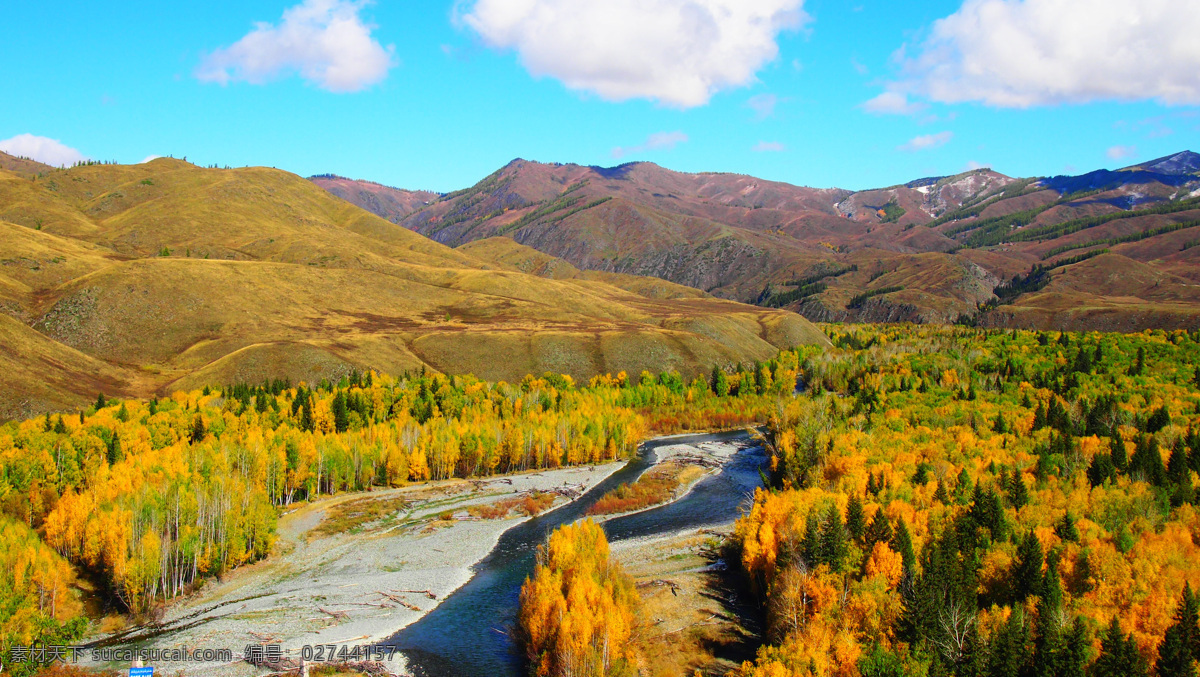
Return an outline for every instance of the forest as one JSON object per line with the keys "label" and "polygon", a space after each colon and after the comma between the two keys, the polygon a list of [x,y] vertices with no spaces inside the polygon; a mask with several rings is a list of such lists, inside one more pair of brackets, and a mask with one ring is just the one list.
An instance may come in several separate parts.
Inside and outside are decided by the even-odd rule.
{"label": "forest", "polygon": [[191,591],[198,583],[264,557],[271,551],[278,516],[287,506],[332,494],[456,477],[469,478],[607,461],[629,456],[649,433],[745,425],[765,419],[778,396],[793,391],[802,353],[785,351],[772,361],[686,382],[678,372],[600,375],[584,386],[559,373],[527,377],[515,384],[428,373],[394,376],[353,372],[336,383],[292,384],[285,381],[212,387],[147,401],[111,400],[100,394],[91,408],[0,425],[0,658],[8,666],[13,645],[60,644],[80,638],[88,626],[77,592],[77,578],[91,582],[104,602],[136,617],[153,619],[171,599]]}
{"label": "forest", "polygon": [[[736,669],[736,677],[897,677],[902,675],[967,677],[1194,676],[1200,652],[1200,517],[1195,506],[1200,445],[1200,333],[1149,331],[1133,335],[1011,331],[903,326],[826,327],[835,349],[806,355],[799,369],[806,393],[778,399],[763,425],[761,439],[770,457],[768,476],[726,546],[759,603],[766,631],[756,659]],[[547,597],[547,580],[557,574],[546,564],[526,584],[521,600],[531,608],[542,608],[564,594],[558,587]],[[548,665],[544,643],[527,645],[533,675],[600,675],[603,671]],[[652,621],[638,616],[626,665],[635,665],[639,630]],[[581,546],[607,551],[607,544],[575,539]],[[613,628],[625,628],[627,611],[621,610]]]}
{"label": "forest", "polygon": [[838,350],[810,357],[801,370],[811,386],[810,395],[781,403],[767,424],[771,484],[737,525],[736,544],[744,573],[762,601],[769,635],[755,662],[743,665],[739,677],[799,675],[956,675],[960,676],[1193,675],[1200,645],[1195,591],[1200,585],[1200,518],[1194,505],[1196,473],[1200,468],[1200,344],[1196,333],[1156,331],[1130,335],[1015,332],[878,327],[831,332]]}
{"label": "forest", "polygon": [[[739,667],[737,677],[934,675],[939,676],[1193,675],[1200,650],[1200,516],[1195,507],[1200,448],[1200,332],[1160,331],[1127,334],[1037,332],[901,325],[825,326],[832,348],[785,351],[769,362],[720,368],[689,382],[676,372],[600,375],[581,385],[557,373],[492,384],[466,375],[352,373],[338,382],[231,384],[145,401],[105,399],[86,409],[0,425],[0,646],[6,667],[12,645],[73,642],[88,629],[77,579],[92,581],[104,598],[135,616],[148,617],[204,580],[264,557],[271,551],[277,518],[287,506],[332,494],[455,477],[477,477],[625,458],[649,435],[755,426],[769,455],[764,482],[725,546],[761,607],[767,630],[756,659]],[[636,589],[613,561],[599,526],[583,521],[552,536],[523,591],[518,633],[534,675],[635,674],[641,618]]]}

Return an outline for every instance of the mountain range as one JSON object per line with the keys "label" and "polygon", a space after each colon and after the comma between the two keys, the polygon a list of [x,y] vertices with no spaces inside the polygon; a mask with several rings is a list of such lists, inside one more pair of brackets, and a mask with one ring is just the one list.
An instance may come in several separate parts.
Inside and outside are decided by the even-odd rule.
{"label": "mountain range", "polygon": [[780,348],[828,342],[811,321],[964,322],[983,326],[1118,330],[1200,328],[1200,156],[1187,151],[1124,169],[1073,176],[1012,178],[986,168],[867,191],[805,188],[736,174],[675,172],[646,162],[607,168],[515,160],[469,188],[447,194],[405,190],[329,175],[304,178],[271,168],[206,169],[170,157],[136,165],[88,163],[64,170],[0,153],[0,419],[80,407],[100,393],[146,397],[199,386],[284,377],[312,382],[367,368],[395,373],[427,369],[507,381],[550,370],[586,379],[597,373],[678,370],[691,379],[718,365],[729,367],[769,358]]}
{"label": "mountain range", "polygon": [[1200,155],[1187,151],[1115,171],[1100,170],[1077,176],[1013,178],[987,168],[864,191],[807,188],[736,174],[675,172],[645,161],[608,168],[515,160],[466,189],[446,194],[407,191],[328,175],[310,179],[326,190],[411,230],[454,248],[503,237],[569,263],[575,269],[655,277],[726,299],[789,309],[817,321],[967,322],[987,326],[1119,331],[1200,326],[1200,229]]}
{"label": "mountain range", "polygon": [[[83,406],[98,394],[148,397],[196,387],[288,377],[294,382],[338,378],[351,370],[470,372],[491,380],[510,380],[554,370],[584,380],[597,373],[679,370],[691,378],[718,364],[729,366],[772,358],[781,347],[827,342],[824,335],[801,316],[786,310],[752,306],[659,279],[579,269],[506,239],[453,249],[338,198],[302,177],[265,167],[216,170],[165,157],[139,165],[87,164],[61,170],[0,153],[0,420]],[[425,207],[422,195],[384,193],[371,207],[396,212]],[[354,183],[356,199],[365,201],[371,187]]]}

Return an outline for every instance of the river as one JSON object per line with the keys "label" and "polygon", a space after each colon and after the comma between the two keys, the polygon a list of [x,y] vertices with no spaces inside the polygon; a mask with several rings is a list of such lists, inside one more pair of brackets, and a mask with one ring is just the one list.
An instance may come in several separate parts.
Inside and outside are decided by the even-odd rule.
{"label": "river", "polygon": [[[380,644],[397,647],[405,655],[411,672],[418,677],[521,677],[524,673],[522,660],[509,638],[516,616],[520,586],[533,571],[537,546],[558,526],[578,520],[597,499],[620,483],[632,481],[654,463],[654,450],[660,446],[711,441],[745,441],[749,436],[744,431],[659,438],[643,443],[637,456],[623,468],[573,502],[522,523],[504,533],[491,553],[476,566],[473,578],[424,617]],[[760,448],[750,447],[740,452],[718,472],[700,480],[685,497],[669,504],[606,521],[602,524],[610,542],[732,522],[754,488],[761,485],[759,470],[766,459]]]}

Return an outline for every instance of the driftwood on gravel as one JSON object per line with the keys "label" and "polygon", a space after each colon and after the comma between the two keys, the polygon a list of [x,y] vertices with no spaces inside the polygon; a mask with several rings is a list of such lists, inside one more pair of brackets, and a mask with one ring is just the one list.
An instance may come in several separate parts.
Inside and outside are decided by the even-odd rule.
{"label": "driftwood on gravel", "polygon": [[331,610],[322,607],[318,607],[318,610],[338,620],[345,620],[349,618],[349,614],[345,611]]}
{"label": "driftwood on gravel", "polygon": [[572,500],[577,498],[582,494],[585,487],[581,484],[574,484],[566,483],[559,487],[555,487],[541,490],[535,489],[529,489],[522,491],[517,494],[520,498],[540,494],[553,494]]}
{"label": "driftwood on gravel", "polygon": [[404,594],[421,594],[426,596],[432,600],[437,600],[437,595],[428,589],[424,590],[404,590],[392,589],[392,592]]}
{"label": "driftwood on gravel", "polygon": [[684,453],[673,457],[669,460],[672,462],[689,465],[695,465],[707,468],[718,468],[722,467],[723,463],[710,457]]}
{"label": "driftwood on gravel", "polygon": [[641,588],[666,586],[670,588],[673,595],[677,595],[678,591],[683,589],[680,585],[674,581],[661,579],[657,579],[652,581],[637,582],[636,587]]}
{"label": "driftwood on gravel", "polygon": [[[258,668],[266,669],[276,673],[295,673],[302,676],[307,677],[309,667],[314,665],[305,661],[291,658],[285,658],[269,660],[262,657],[252,656],[244,659],[246,663]],[[320,662],[320,666],[335,666],[357,671],[375,677],[397,677],[394,673],[390,672],[384,663],[376,661],[335,661],[333,662]]]}
{"label": "driftwood on gravel", "polygon": [[381,591],[376,591],[376,593],[393,601],[413,611],[421,611],[420,607],[410,603],[395,595]]}

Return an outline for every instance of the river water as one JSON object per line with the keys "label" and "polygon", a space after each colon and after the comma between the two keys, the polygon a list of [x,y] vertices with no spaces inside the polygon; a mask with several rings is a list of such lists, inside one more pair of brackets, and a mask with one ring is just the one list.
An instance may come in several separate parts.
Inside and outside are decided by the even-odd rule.
{"label": "river water", "polygon": [[[428,614],[381,644],[398,647],[408,660],[409,670],[418,677],[522,677],[523,663],[509,636],[515,621],[521,584],[534,570],[536,549],[556,527],[579,519],[596,500],[622,482],[632,481],[654,463],[654,449],[666,445],[712,441],[746,441],[748,437],[744,431],[660,438],[644,443],[630,463],[575,501],[517,525],[503,534],[492,552],[476,566],[474,576]],[[611,542],[733,522],[755,487],[761,485],[759,471],[766,459],[760,448],[747,446],[716,474],[703,479],[681,500],[646,511],[612,519],[601,524]]]}

